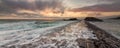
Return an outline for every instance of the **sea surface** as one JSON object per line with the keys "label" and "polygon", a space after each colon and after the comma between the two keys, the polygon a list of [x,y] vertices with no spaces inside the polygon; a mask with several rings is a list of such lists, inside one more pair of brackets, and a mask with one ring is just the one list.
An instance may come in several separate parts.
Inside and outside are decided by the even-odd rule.
{"label": "sea surface", "polygon": [[58,24],[59,24],[59,22],[45,21],[0,21],[0,31],[5,31],[12,30],[16,30],[27,29],[31,29],[42,28],[54,26]]}
{"label": "sea surface", "polygon": [[[39,36],[40,37],[44,35],[48,34],[55,31],[52,29],[56,29],[62,26],[64,26],[74,22],[77,22],[75,21],[0,21],[0,46],[4,46],[6,45],[10,46],[15,45],[22,45],[30,43],[34,41],[35,41],[39,40]],[[84,28],[84,24],[81,25],[81,23],[79,24],[71,25],[69,29],[69,26],[68,29],[67,27],[65,31],[64,29],[61,31],[56,31],[58,32],[62,32],[66,35],[62,37],[60,36],[58,34],[56,39],[64,39],[64,38],[69,40],[69,35],[72,37],[74,37],[73,40],[75,37],[74,38],[75,35],[73,35],[74,33],[75,32],[81,32],[81,33],[79,33],[81,36],[79,37],[84,38],[88,38],[93,36],[91,33],[92,31],[88,31],[90,30],[85,27]],[[103,21],[105,22],[89,22],[91,23],[106,31],[111,34],[120,39],[120,20],[110,20],[106,19],[106,20]],[[71,34],[67,33],[64,32],[68,32],[67,31],[73,32],[73,33]],[[78,35],[78,34],[75,33],[76,35]],[[84,32],[83,34],[82,32]],[[89,33],[87,32],[91,32]],[[68,44],[70,44],[69,42]]]}
{"label": "sea surface", "polygon": [[30,40],[34,40],[36,38],[44,34],[46,34],[50,32],[46,30],[49,30],[62,26],[66,25],[73,22],[74,21],[0,21],[0,46],[3,45],[9,44],[9,43],[18,41],[25,42],[29,42]]}

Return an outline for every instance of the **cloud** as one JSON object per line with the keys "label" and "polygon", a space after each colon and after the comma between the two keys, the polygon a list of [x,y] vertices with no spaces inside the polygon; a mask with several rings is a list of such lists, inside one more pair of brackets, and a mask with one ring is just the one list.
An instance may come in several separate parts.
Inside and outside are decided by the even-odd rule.
{"label": "cloud", "polygon": [[[2,1],[2,3],[3,3],[10,8],[12,8],[18,10],[18,9],[31,10],[33,11],[38,10],[40,11],[45,9],[48,8],[54,10],[57,8],[58,9],[63,9],[64,8],[65,10],[64,6],[66,7],[70,5],[73,7],[77,6],[79,8],[75,8],[70,11],[102,11],[106,12],[115,11],[120,11],[120,5],[119,7],[120,3],[119,4],[120,0],[83,0],[85,1],[81,0],[68,0],[70,1],[66,0],[1,0],[0,1]],[[66,4],[67,3],[68,3],[67,6],[65,6]],[[91,4],[94,3],[96,4]],[[98,3],[99,2],[101,3]],[[76,5],[73,5],[74,4]],[[81,6],[83,7],[80,7]]]}
{"label": "cloud", "polygon": [[72,9],[71,11],[79,12],[80,11],[94,11],[107,12],[119,12],[120,10],[120,5],[119,7],[120,3],[114,2],[116,3],[108,4],[102,4],[90,6],[79,8]]}
{"label": "cloud", "polygon": [[57,8],[63,7],[61,2],[58,0],[2,0],[3,3],[12,8],[17,9],[23,9],[34,10],[38,9],[36,10],[42,10],[46,8],[54,8],[52,9]]}
{"label": "cloud", "polygon": [[57,0],[53,0],[49,1],[51,0],[47,1],[40,1],[40,0],[36,2],[36,4],[37,8],[41,10],[47,8],[52,8],[53,9],[58,8],[62,8],[63,6],[62,7],[62,2],[60,2]]}
{"label": "cloud", "polygon": [[100,0],[103,1],[117,1],[115,0]]}

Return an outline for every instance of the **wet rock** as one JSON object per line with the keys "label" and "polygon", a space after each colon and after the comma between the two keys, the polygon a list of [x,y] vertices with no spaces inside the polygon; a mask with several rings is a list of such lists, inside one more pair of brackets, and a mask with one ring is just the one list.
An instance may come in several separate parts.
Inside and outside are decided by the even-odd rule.
{"label": "wet rock", "polygon": [[115,17],[117,18],[110,18],[116,20],[120,19],[120,17]]}
{"label": "wet rock", "polygon": [[99,22],[103,22],[103,20],[93,17],[87,17],[83,20],[88,21]]}
{"label": "wet rock", "polygon": [[88,25],[88,28],[93,30],[94,31],[94,35],[95,33],[98,38],[98,40],[96,41],[94,41],[94,43],[96,47],[97,48],[120,48],[120,43],[119,39],[116,38],[110,34],[103,30],[98,27],[97,27],[93,25],[88,22],[85,23]]}
{"label": "wet rock", "polygon": [[17,48],[15,46],[11,46],[8,48]]}
{"label": "wet rock", "polygon": [[68,19],[64,19],[64,21],[74,21],[79,19],[76,18],[72,18]]}
{"label": "wet rock", "polygon": [[[120,40],[116,38],[110,34],[103,30],[93,25],[88,22],[85,21],[85,24],[88,26],[84,26],[79,23],[77,23],[67,26],[66,25],[64,29],[63,27],[63,31],[62,28],[59,32],[58,30],[58,33],[53,32],[49,34],[45,35],[39,37],[37,41],[34,41],[31,43],[21,45],[17,48],[120,48]],[[91,36],[91,34],[96,35],[91,37],[97,37],[97,39],[92,38],[86,33],[90,33]],[[15,46],[11,46],[8,48],[15,48]],[[85,37],[82,37],[83,34]],[[70,31],[66,31],[68,30],[70,29]],[[82,29],[82,33],[81,31]],[[84,27],[81,27],[82,26]],[[77,29],[79,30],[76,30]],[[78,37],[79,36],[81,37]]]}

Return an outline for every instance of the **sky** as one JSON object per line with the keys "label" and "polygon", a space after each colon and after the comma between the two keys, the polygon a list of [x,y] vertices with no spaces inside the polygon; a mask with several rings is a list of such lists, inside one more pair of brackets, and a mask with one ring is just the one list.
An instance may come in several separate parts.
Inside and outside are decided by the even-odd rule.
{"label": "sky", "polygon": [[[24,14],[29,15],[27,14],[37,15],[51,17],[79,17],[94,16],[109,16],[116,15],[120,15],[120,5],[119,7],[120,3],[120,0],[0,0],[0,13],[4,13],[2,12],[6,13],[6,12],[11,14],[11,16],[10,17],[14,15],[17,16],[22,14],[22,15]],[[30,16],[26,16],[28,17]]]}

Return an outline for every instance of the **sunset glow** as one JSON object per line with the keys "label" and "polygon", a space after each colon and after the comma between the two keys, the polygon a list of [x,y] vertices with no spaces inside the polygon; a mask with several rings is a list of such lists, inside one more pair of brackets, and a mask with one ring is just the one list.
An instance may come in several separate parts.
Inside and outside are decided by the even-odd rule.
{"label": "sunset glow", "polygon": [[98,17],[109,16],[120,15],[120,12],[97,12],[87,11],[89,12],[84,11],[78,12],[74,12],[66,10],[65,10],[63,14],[59,11],[58,10],[50,9],[47,8],[47,9],[41,11],[37,10],[37,11],[23,10],[19,10],[18,13],[26,13],[35,14],[42,15],[46,17],[85,17],[89,16]]}
{"label": "sunset glow", "polygon": [[[0,11],[3,13],[9,13],[11,15],[12,14],[16,15],[17,18],[17,14],[19,17],[19,13],[21,15],[27,14],[24,16],[27,16],[29,19],[29,16],[31,16],[30,19],[33,15],[34,18],[36,15],[47,17],[85,17],[89,16],[96,17],[113,16],[120,15],[120,5],[119,7],[120,3],[119,3],[120,1],[118,0],[109,0],[111,1],[105,0],[101,1],[97,0],[68,0],[70,1],[66,0],[56,0],[58,1],[54,0],[0,0],[1,4],[0,2],[0,8],[1,6]],[[12,16],[8,16],[10,17]],[[2,16],[3,18],[3,15]]]}

